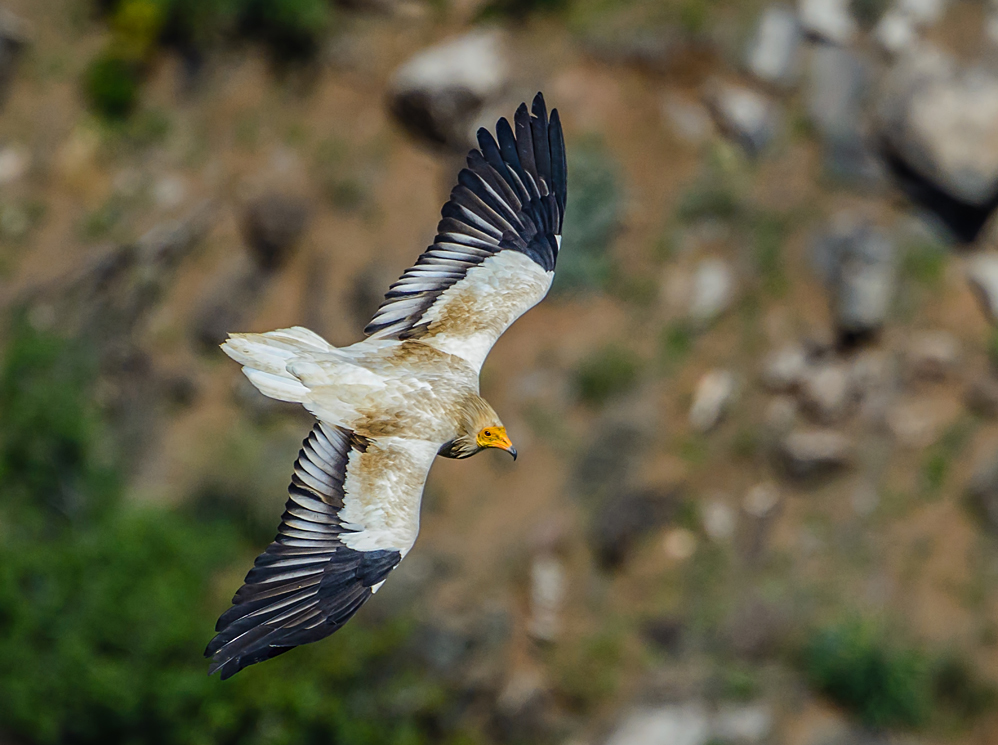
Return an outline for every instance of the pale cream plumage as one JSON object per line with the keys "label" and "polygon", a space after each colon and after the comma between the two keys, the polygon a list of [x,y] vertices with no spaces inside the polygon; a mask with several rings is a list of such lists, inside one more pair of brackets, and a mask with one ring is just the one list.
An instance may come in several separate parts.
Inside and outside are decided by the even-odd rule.
{"label": "pale cream plumage", "polygon": [[313,332],[299,327],[258,334],[233,334],[222,347],[264,395],[301,404],[318,419],[297,460],[279,536],[258,560],[218,625],[206,652],[224,678],[249,665],[334,632],[374,593],[416,540],[422,489],[435,456],[467,457],[487,447],[500,447],[516,454],[495,411],[479,394],[479,371],[491,347],[508,326],[546,295],[553,278],[565,205],[566,179],[564,144],[556,110],[549,121],[540,93],[529,112],[521,105],[512,128],[504,118],[497,125],[498,141],[483,129],[445,209],[434,243],[391,289],[367,330],[366,340],[337,349]]}

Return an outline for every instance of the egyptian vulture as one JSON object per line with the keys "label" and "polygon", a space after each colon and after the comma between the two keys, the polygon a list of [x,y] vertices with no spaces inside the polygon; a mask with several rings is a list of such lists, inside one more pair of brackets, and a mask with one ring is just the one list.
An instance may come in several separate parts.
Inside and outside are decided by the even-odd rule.
{"label": "egyptian vulture", "polygon": [[497,413],[479,394],[479,369],[497,339],[518,317],[543,299],[551,285],[560,244],[567,186],[565,147],[557,109],[548,117],[542,94],[536,95],[530,111],[521,103],[511,125],[504,117],[496,123],[496,138],[482,128],[443,210],[434,242],[390,289],[365,331],[367,339],[340,349],[303,327],[233,335],[221,346],[262,394],[283,401],[301,403],[317,420],[298,455],[278,536],[255,562],[229,608],[216,622],[216,635],[206,648],[211,670],[226,679],[243,668],[334,633],[372,596],[412,547],[418,532],[420,503],[425,481],[435,457],[464,458],[491,447],[517,454]]}

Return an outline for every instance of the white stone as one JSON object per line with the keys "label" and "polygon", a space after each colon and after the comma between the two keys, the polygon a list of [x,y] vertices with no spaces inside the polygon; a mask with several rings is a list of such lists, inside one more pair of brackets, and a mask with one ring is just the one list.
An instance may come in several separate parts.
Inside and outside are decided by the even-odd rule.
{"label": "white stone", "polygon": [[998,76],[983,67],[960,68],[952,57],[922,44],[917,54],[905,55],[890,73],[878,98],[878,117],[882,134],[907,165],[951,196],[972,205],[985,205],[998,191]]}
{"label": "white stone", "polygon": [[795,389],[803,380],[809,367],[806,351],[800,345],[789,345],[772,352],[766,357],[761,374],[763,384],[770,390],[776,392],[785,392]]}
{"label": "white stone", "polygon": [[742,705],[722,705],[713,718],[711,735],[714,740],[722,742],[740,743],[746,745],[763,742],[770,736],[773,728],[773,715],[770,706],[761,703]]}
{"label": "white stone", "polygon": [[560,559],[553,555],[548,554],[535,557],[531,566],[530,605],[530,617],[528,621],[528,631],[533,638],[543,641],[554,641],[560,632],[561,624],[561,610],[566,595],[567,583],[566,571]]}
{"label": "white stone", "polygon": [[749,514],[760,519],[769,514],[779,502],[780,494],[778,487],[773,482],[764,482],[755,485],[749,489],[743,500],[743,509]]}
{"label": "white stone", "polygon": [[606,745],[704,745],[710,738],[710,721],[705,707],[700,704],[690,704],[665,706],[658,708],[644,708],[633,711],[618,725],[607,740]]}
{"label": "white stone", "polygon": [[182,177],[175,175],[166,175],[159,179],[153,187],[153,199],[155,203],[159,208],[169,210],[181,205],[185,199],[187,191],[185,182]]}
{"label": "white stone", "polygon": [[960,342],[951,332],[941,330],[919,332],[912,335],[906,351],[906,359],[910,374],[914,377],[930,380],[941,380],[947,377],[958,364],[960,357]]}
{"label": "white stone", "polygon": [[815,366],[805,376],[801,384],[800,393],[804,407],[822,422],[833,422],[843,417],[851,401],[852,383],[849,366],[843,363],[833,362]]}
{"label": "white stone", "polygon": [[849,9],[850,0],[799,0],[798,11],[801,24],[807,31],[827,41],[842,45],[850,44],[857,34],[858,26]]}
{"label": "white stone", "polygon": [[794,13],[785,7],[777,6],[770,6],[765,9],[760,17],[754,38],[749,49],[747,63],[749,71],[759,79],[769,83],[786,84],[793,81],[799,72],[802,35],[800,26]]}
{"label": "white stone", "polygon": [[918,40],[918,33],[914,21],[906,14],[896,9],[890,9],[883,14],[874,30],[874,38],[884,50],[892,54],[898,54],[912,47]]}
{"label": "white stone", "polygon": [[392,87],[408,89],[455,87],[463,88],[484,99],[499,91],[506,80],[508,67],[501,33],[489,30],[472,32],[440,43],[416,54],[396,72],[392,80]]}
{"label": "white stone", "polygon": [[703,433],[710,430],[718,424],[734,397],[736,389],[736,381],[734,375],[728,370],[711,370],[701,378],[697,385],[689,415],[689,420],[692,428],[697,431]]}
{"label": "white stone", "polygon": [[720,82],[716,80],[707,85],[706,101],[720,129],[739,143],[751,154],[755,154],[764,149],[775,136],[778,128],[779,116],[775,104],[767,97],[757,91],[735,84]]}
{"label": "white stone", "polygon": [[735,281],[733,273],[727,263],[719,259],[707,259],[700,262],[694,273],[690,311],[690,317],[701,322],[709,322],[727,310],[733,300]]}
{"label": "white stone", "polygon": [[941,20],[946,10],[947,0],[898,0],[897,6],[898,10],[908,16],[916,23],[922,26],[932,25]]}
{"label": "white stone", "polygon": [[31,161],[31,155],[27,148],[19,145],[9,145],[0,150],[0,186],[7,185],[19,180],[29,169]]}
{"label": "white stone", "polygon": [[735,531],[737,523],[737,513],[723,499],[715,498],[704,503],[702,510],[702,518],[704,529],[709,537],[718,541],[724,541],[730,539]]}

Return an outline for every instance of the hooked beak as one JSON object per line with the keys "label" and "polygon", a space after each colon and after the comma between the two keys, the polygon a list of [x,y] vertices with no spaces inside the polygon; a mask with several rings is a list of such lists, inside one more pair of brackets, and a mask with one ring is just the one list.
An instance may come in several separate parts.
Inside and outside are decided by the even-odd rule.
{"label": "hooked beak", "polygon": [[517,458],[517,452],[515,448],[511,445],[507,448],[507,452],[511,454],[514,461],[515,462]]}

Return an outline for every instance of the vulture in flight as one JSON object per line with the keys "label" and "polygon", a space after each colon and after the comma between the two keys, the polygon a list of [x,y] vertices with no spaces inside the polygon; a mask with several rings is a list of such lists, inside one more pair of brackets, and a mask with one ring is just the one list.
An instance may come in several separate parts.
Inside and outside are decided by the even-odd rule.
{"label": "vulture in flight", "polygon": [[221,347],[263,395],[303,405],[317,420],[295,461],[288,499],[276,539],[256,560],[205,650],[211,669],[225,679],[247,666],[326,637],[342,627],[378,589],[415,543],[423,486],[435,457],[467,458],[488,447],[517,454],[497,413],[479,394],[479,370],[496,340],[517,318],[544,298],[552,284],[566,205],[567,178],[564,139],[557,109],[549,117],[541,93],[529,109],[521,103],[511,125],[504,117],[497,122],[495,138],[483,127],[441,215],[434,242],[392,286],[365,331],[367,339],[339,349],[304,327],[231,335]]}

